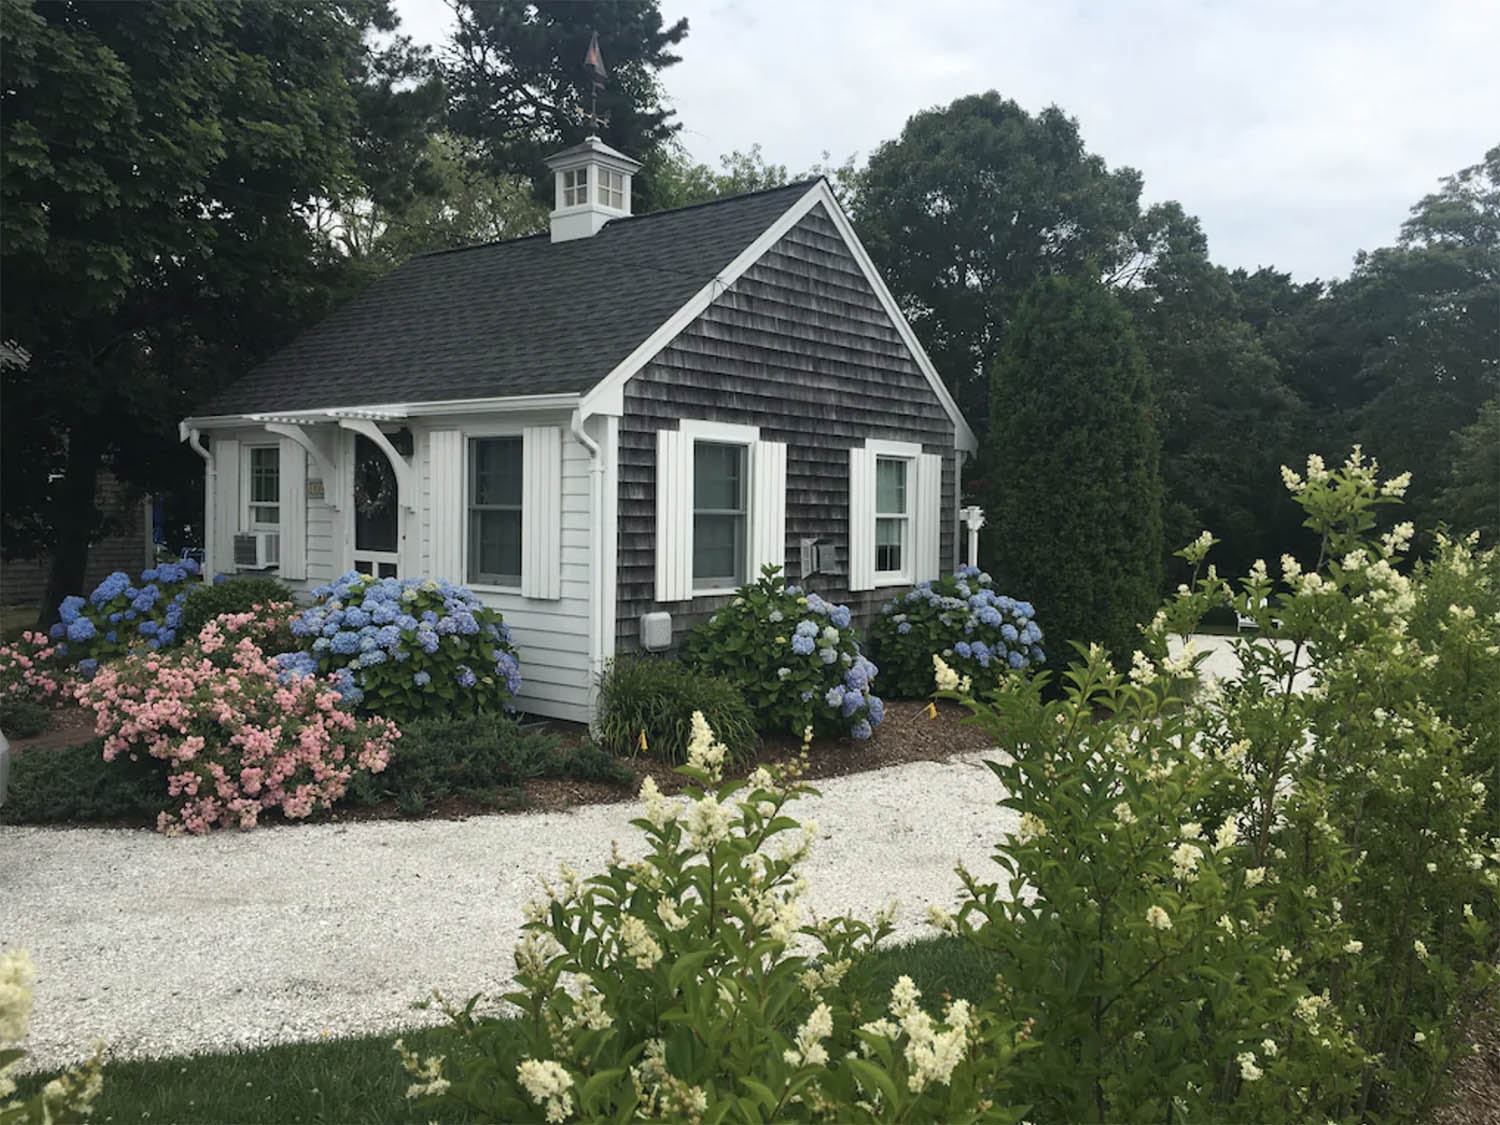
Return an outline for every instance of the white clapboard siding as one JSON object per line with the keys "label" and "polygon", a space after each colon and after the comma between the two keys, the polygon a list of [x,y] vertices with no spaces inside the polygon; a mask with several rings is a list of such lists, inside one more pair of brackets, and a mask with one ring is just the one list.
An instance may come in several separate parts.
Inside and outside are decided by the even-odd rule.
{"label": "white clapboard siding", "polygon": [[913,519],[913,530],[915,539],[913,556],[914,580],[918,582],[934,580],[939,577],[940,555],[942,460],[940,455],[923,453],[916,458],[916,483]]}
{"label": "white clapboard siding", "polygon": [[849,583],[851,591],[872,590],[875,585],[875,565],[876,451],[863,448],[850,448],[849,490],[850,494]]}
{"label": "white clapboard siding", "polygon": [[211,440],[215,471],[215,525],[210,546],[211,564],[216,572],[233,573],[233,536],[240,529],[241,517],[240,484],[241,480],[241,442],[228,438]]}
{"label": "white clapboard siding", "polygon": [[693,485],[692,438],[680,431],[663,429],[657,432],[656,494],[656,601],[673,602],[690,598],[692,590],[692,519]]}
{"label": "white clapboard siding", "polygon": [[556,426],[530,426],[523,429],[523,472],[521,593],[526,597],[548,600],[561,598],[562,430]]}
{"label": "white clapboard siding", "polygon": [[307,578],[306,479],[307,454],[295,441],[284,437],[279,440],[279,552],[278,575],[284,581],[299,582]]}
{"label": "white clapboard siding", "polygon": [[[310,584],[324,584],[332,580],[340,571],[335,560],[334,534],[334,509],[324,501],[309,500],[307,508],[307,539],[306,578]],[[324,480],[325,491],[329,486],[329,482]]]}
{"label": "white clapboard siding", "polygon": [[749,577],[752,581],[758,577],[762,567],[769,565],[785,567],[787,448],[786,443],[757,441],[751,445],[750,489],[750,532],[751,562]]}
{"label": "white clapboard siding", "polygon": [[431,480],[427,524],[429,537],[428,564],[430,571],[427,576],[461,583],[464,578],[463,541],[463,523],[465,511],[464,484],[464,437],[460,429],[433,430],[429,435],[428,464]]}

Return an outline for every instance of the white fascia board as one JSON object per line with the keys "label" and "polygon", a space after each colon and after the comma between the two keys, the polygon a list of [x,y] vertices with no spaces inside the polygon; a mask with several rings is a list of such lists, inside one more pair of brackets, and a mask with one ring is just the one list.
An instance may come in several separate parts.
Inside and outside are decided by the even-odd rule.
{"label": "white fascia board", "polygon": [[921,443],[895,441],[882,439],[866,439],[863,447],[879,456],[913,458],[919,456],[923,451]]}
{"label": "white fascia board", "polygon": [[620,401],[624,383],[648,363],[682,331],[705,311],[709,305],[753,265],[821,200],[819,181],[794,203],[753,242],[749,245],[589,391],[582,396],[579,406],[583,418],[602,411],[602,405]]}
{"label": "white fascia board", "polygon": [[826,181],[821,178],[812,190],[819,192],[825,208],[918,366],[954,423],[956,447],[969,453],[977,450],[977,438],[884,282]]}
{"label": "white fascia board", "polygon": [[344,418],[378,421],[393,421],[431,415],[490,413],[509,413],[549,410],[569,410],[577,407],[580,395],[574,393],[546,394],[452,400],[447,400],[258,412],[242,415],[228,415],[188,418],[179,423],[180,427],[205,429],[264,425],[267,421],[304,425],[322,422],[335,423]]}

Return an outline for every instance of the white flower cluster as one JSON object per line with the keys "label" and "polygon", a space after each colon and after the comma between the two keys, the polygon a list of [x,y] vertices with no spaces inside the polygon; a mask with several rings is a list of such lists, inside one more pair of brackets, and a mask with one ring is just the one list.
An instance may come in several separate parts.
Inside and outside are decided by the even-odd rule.
{"label": "white flower cluster", "polygon": [[405,1046],[403,1039],[399,1038],[392,1045],[401,1058],[403,1066],[409,1075],[418,1080],[408,1087],[405,1095],[409,1099],[443,1094],[451,1084],[442,1076],[443,1056],[437,1055],[422,1058]]}
{"label": "white flower cluster", "polygon": [[1159,905],[1152,905],[1146,913],[1146,922],[1153,928],[1164,931],[1172,929],[1172,921],[1166,910]]}
{"label": "white flower cluster", "polygon": [[689,1084],[671,1074],[666,1064],[664,1040],[654,1039],[648,1042],[639,1065],[630,1069],[637,1096],[636,1120],[648,1120],[674,1115],[698,1120],[708,1107],[706,1093],[700,1088]]}
{"label": "white flower cluster", "polygon": [[649,970],[661,959],[663,952],[643,920],[631,914],[625,914],[621,916],[620,929],[620,942],[625,956],[632,961],[638,969]]}
{"label": "white flower cluster", "polygon": [[[920,1093],[932,1084],[947,1085],[966,1052],[968,1031],[972,1018],[969,1004],[962,1000],[952,1002],[945,1013],[946,1031],[939,1031],[931,1016],[917,1005],[921,994],[909,976],[902,975],[891,989],[890,1017],[864,1024],[860,1030],[892,1040],[904,1033],[907,1038],[904,1054],[908,1065],[908,1088],[915,1093]],[[870,1053],[866,1043],[865,1054]]]}
{"label": "white flower cluster", "polygon": [[792,1066],[825,1066],[828,1061],[828,1054],[822,1043],[833,1031],[832,1013],[827,1004],[820,1002],[797,1033],[794,1047],[787,1049],[784,1053],[785,1061]]}
{"label": "white flower cluster", "polygon": [[1140,650],[1135,650],[1132,655],[1132,665],[1129,675],[1130,680],[1138,686],[1143,687],[1149,686],[1157,677],[1156,665]]}
{"label": "white flower cluster", "polygon": [[1199,848],[1192,842],[1184,841],[1174,849],[1171,856],[1173,865],[1174,877],[1179,881],[1192,881],[1195,877],[1200,855]]}
{"label": "white flower cluster", "polygon": [[558,1062],[551,1060],[524,1059],[517,1067],[517,1080],[536,1104],[545,1105],[547,1121],[555,1125],[566,1120],[572,1113],[572,1096],[573,1078]]}
{"label": "white flower cluster", "polygon": [[1033,840],[1042,838],[1047,835],[1047,828],[1044,821],[1033,813],[1028,812],[1021,815],[1016,832],[1016,838],[1019,843],[1027,843]]}
{"label": "white flower cluster", "polygon": [[688,764],[706,772],[713,784],[722,779],[723,764],[727,753],[725,745],[714,741],[713,732],[701,711],[694,710],[691,719],[692,732],[688,748]]}
{"label": "white flower cluster", "polygon": [[1237,1058],[1240,1068],[1241,1078],[1247,1082],[1257,1080],[1263,1076],[1263,1072],[1257,1064],[1257,1057],[1254,1052],[1248,1051],[1239,1054]]}
{"label": "white flower cluster", "polygon": [[935,682],[938,691],[952,691],[957,690],[960,681],[957,673],[938,654],[933,654],[932,658],[935,669]]}

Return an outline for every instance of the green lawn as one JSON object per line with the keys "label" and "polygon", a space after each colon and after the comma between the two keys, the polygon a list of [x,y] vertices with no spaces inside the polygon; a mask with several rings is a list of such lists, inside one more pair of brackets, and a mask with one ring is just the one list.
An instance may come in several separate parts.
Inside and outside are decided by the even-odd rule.
{"label": "green lawn", "polygon": [[[432,1114],[415,1112],[404,1096],[408,1080],[392,1047],[396,1034],[284,1045],[260,1050],[111,1063],[105,1067],[103,1091],[95,1106],[92,1122],[209,1123],[288,1123],[297,1122],[380,1123],[430,1120]],[[911,976],[929,999],[946,994],[976,1000],[993,985],[994,962],[952,938],[937,938],[894,947],[878,952],[867,1000],[872,1009],[883,1008],[892,982],[903,973]],[[445,1027],[408,1031],[403,1038],[418,1053],[454,1053],[463,1049],[461,1041]],[[21,1079],[19,1093],[25,1097],[52,1076],[46,1073]]]}

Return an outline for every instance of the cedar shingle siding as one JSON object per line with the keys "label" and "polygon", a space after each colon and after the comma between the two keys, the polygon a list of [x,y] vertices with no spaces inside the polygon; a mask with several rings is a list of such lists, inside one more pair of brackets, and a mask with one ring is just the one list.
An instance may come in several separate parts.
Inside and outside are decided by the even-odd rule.
{"label": "cedar shingle siding", "polygon": [[620,433],[617,649],[622,653],[639,650],[639,616],[657,608],[673,613],[674,641],[727,600],[722,596],[655,604],[655,432],[684,417],[760,426],[762,439],[788,443],[786,574],[799,582],[799,543],[803,537],[817,537],[838,545],[838,575],[815,577],[808,585],[826,598],[848,603],[861,630],[897,588],[851,594],[848,588],[848,450],[870,438],[922,442],[924,451],[943,455],[941,567],[946,571],[954,565],[954,427],[821,205],[811,212],[626,385]]}

